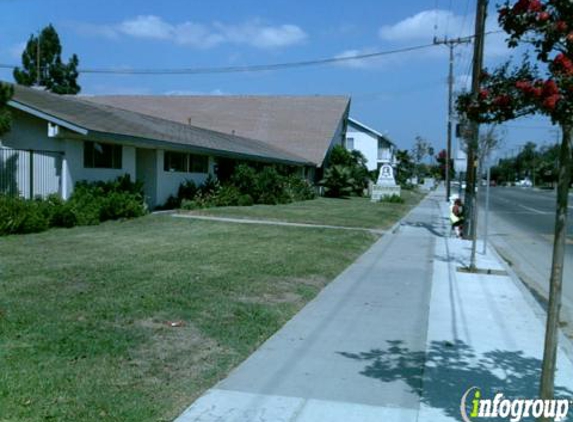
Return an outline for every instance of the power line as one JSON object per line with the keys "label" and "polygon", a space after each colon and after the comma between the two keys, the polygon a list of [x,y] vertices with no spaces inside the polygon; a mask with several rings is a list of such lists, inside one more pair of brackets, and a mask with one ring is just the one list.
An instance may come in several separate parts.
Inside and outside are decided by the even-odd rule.
{"label": "power line", "polygon": [[[425,44],[421,45],[413,46],[403,48],[355,55],[346,57],[333,57],[302,61],[240,66],[212,67],[182,68],[178,69],[174,68],[156,69],[116,69],[94,68],[78,69],[78,73],[91,74],[111,74],[134,75],[159,75],[202,74],[231,73],[269,71],[314,66],[360,60],[370,59],[378,57],[415,51],[434,47],[434,44]],[[0,68],[7,68],[12,69],[17,66],[6,64],[0,64]]]}
{"label": "power line", "polygon": [[[379,57],[416,51],[436,47],[433,43],[425,44],[395,49],[355,55],[346,57],[333,57],[318,59],[279,63],[238,66],[214,67],[178,68],[150,69],[124,69],[102,68],[94,68],[78,69],[78,73],[89,74],[106,74],[129,75],[183,75],[216,74],[250,72],[271,71],[316,66],[330,64],[348,62],[358,60],[365,60]],[[0,64],[0,68],[9,69],[13,69],[17,67],[16,65],[6,64]],[[473,35],[467,38],[474,38]]]}

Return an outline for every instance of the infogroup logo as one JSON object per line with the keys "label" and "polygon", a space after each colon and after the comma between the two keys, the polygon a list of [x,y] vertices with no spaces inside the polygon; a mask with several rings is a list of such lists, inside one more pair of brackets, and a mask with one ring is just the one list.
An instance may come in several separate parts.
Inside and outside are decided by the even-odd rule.
{"label": "infogroup logo", "polygon": [[503,393],[497,393],[493,399],[488,399],[482,398],[481,388],[473,387],[466,391],[462,397],[460,407],[461,415],[464,422],[471,422],[483,418],[505,418],[513,422],[519,422],[526,418],[534,417],[535,418],[552,418],[556,422],[564,421],[569,411],[571,400],[567,399],[544,400],[538,399],[517,399],[511,400],[504,397]]}

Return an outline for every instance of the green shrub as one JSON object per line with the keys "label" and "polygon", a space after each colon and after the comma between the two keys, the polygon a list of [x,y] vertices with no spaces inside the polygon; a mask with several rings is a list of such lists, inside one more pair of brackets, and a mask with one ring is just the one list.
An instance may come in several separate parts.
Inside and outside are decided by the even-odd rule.
{"label": "green shrub", "polygon": [[215,206],[234,206],[238,205],[241,194],[238,188],[232,185],[226,185],[222,187],[214,194],[212,199]]}
{"label": "green shrub", "polygon": [[46,230],[49,226],[49,219],[41,203],[35,200],[28,200],[18,197],[13,197],[4,195],[0,195],[0,235],[17,234],[21,234],[39,232]]}
{"label": "green shrub", "polygon": [[183,200],[180,206],[181,209],[186,210],[194,210],[199,209],[201,208],[199,204],[194,200]]}
{"label": "green shrub", "polygon": [[181,184],[178,189],[177,198],[181,201],[185,199],[192,199],[195,195],[196,194],[198,189],[194,181],[192,180],[186,180],[185,182],[181,183]]}
{"label": "green shrub", "polygon": [[43,201],[37,201],[41,204],[44,213],[48,219],[50,227],[64,227],[68,228],[77,225],[77,218],[73,211],[70,203],[65,201],[56,194],[51,194]]}
{"label": "green shrub", "polygon": [[214,194],[220,187],[220,184],[218,180],[210,174],[209,174],[205,181],[203,183],[198,189],[198,191],[201,195],[206,196]]}
{"label": "green shrub", "polygon": [[141,198],[128,192],[118,192],[114,191],[107,194],[100,202],[100,221],[115,220],[125,218],[134,218],[142,216],[145,214],[145,209],[142,205]]}
{"label": "green shrub", "polygon": [[22,198],[0,195],[0,235],[10,234],[39,232],[51,227],[72,227],[76,225],[94,225],[107,220],[125,218],[134,218],[144,215],[146,210],[143,200],[143,184],[132,182],[127,174],[111,182],[78,182],[70,199],[66,202],[56,195],[50,195],[45,199],[26,200]]}
{"label": "green shrub", "polygon": [[258,198],[254,197],[255,201],[258,203],[272,205],[291,202],[285,188],[286,184],[283,176],[279,174],[275,167],[267,166],[257,175],[257,191],[260,193]]}
{"label": "green shrub", "polygon": [[405,202],[403,198],[400,196],[396,194],[393,194],[393,195],[382,197],[379,202],[386,203],[393,203],[402,204]]}
{"label": "green shrub", "polygon": [[253,198],[259,198],[258,185],[258,178],[256,170],[252,167],[246,164],[239,164],[235,169],[230,179],[231,184],[237,187],[242,194],[249,194]]}
{"label": "green shrub", "polygon": [[107,182],[89,182],[83,181],[76,184],[74,191],[69,201],[69,205],[76,218],[78,225],[94,225],[104,221],[125,218],[132,218],[139,217],[145,214],[146,210],[143,199],[143,185],[139,182],[132,182],[128,174],[120,177],[113,181]]}
{"label": "green shrub", "polygon": [[187,210],[191,210],[198,209],[207,208],[215,206],[214,196],[207,194],[203,194],[199,191],[192,200],[184,200],[182,203],[181,208]]}
{"label": "green shrub", "polygon": [[239,197],[237,205],[240,206],[250,206],[254,205],[254,201],[251,195],[247,194],[243,194]]}
{"label": "green shrub", "polygon": [[324,186],[325,192],[325,196],[337,198],[350,196],[354,191],[355,180],[352,176],[352,170],[350,167],[339,165],[335,165],[328,168],[325,172],[323,180],[320,183]]}
{"label": "green shrub", "polygon": [[95,225],[99,224],[101,220],[100,218],[104,194],[103,189],[93,184],[83,181],[76,184],[72,195],[69,200],[69,204],[76,219],[77,225]]}
{"label": "green shrub", "polygon": [[[359,196],[363,196],[365,190],[367,189],[369,181],[374,179],[366,166],[367,160],[361,152],[355,150],[353,151],[349,151],[341,145],[335,145],[332,150],[329,157],[329,165],[332,167],[337,166],[349,169],[350,175],[348,179],[352,181],[350,185],[351,191],[350,193]],[[346,194],[340,195],[345,196]]]}
{"label": "green shrub", "polygon": [[210,175],[198,189],[192,198],[183,198],[179,207],[189,210],[218,206],[249,206],[255,204],[276,204],[315,198],[313,186],[307,181],[295,175],[284,176],[285,170],[279,171],[276,166],[265,166],[259,171],[254,167],[243,163],[235,166],[234,171],[223,185]]}
{"label": "green shrub", "polygon": [[291,201],[301,201],[313,199],[316,197],[316,193],[314,187],[308,180],[304,179],[297,175],[292,174],[286,178],[286,186],[287,194]]}

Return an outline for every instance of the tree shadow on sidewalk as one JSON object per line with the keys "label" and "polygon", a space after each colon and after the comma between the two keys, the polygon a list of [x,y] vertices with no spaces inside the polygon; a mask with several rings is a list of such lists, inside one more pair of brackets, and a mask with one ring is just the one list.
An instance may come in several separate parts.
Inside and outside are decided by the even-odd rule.
{"label": "tree shadow on sidewalk", "polygon": [[426,230],[432,234],[438,237],[446,237],[444,230],[439,224],[433,224],[422,222],[414,222],[411,221],[407,222],[403,222],[401,226],[406,227],[421,228]]}
{"label": "tree shadow on sidewalk", "polygon": [[[460,415],[460,402],[463,394],[470,388],[474,386],[481,388],[483,398],[493,398],[497,392],[503,393],[506,398],[526,398],[533,399],[537,397],[541,370],[541,360],[525,356],[521,351],[509,351],[495,350],[481,354],[476,353],[470,346],[459,340],[454,343],[446,342],[432,342],[427,352],[413,351],[403,345],[403,341],[389,341],[387,350],[375,349],[368,352],[355,353],[339,352],[342,356],[369,363],[359,374],[385,382],[402,381],[408,384],[412,392],[418,395],[423,403],[431,407],[443,410],[448,416],[459,419]],[[556,387],[556,397],[573,397],[573,392],[565,387]]]}

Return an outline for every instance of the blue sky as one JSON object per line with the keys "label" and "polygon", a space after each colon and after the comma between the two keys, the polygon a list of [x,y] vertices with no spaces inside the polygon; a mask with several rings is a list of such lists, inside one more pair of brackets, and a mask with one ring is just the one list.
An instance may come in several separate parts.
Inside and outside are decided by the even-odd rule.
{"label": "blue sky", "polygon": [[[80,58],[80,68],[176,68],[249,65],[294,61],[359,54],[430,43],[434,35],[454,37],[471,34],[473,27],[475,0],[415,0],[396,2],[373,0],[307,0],[233,0],[188,1],[176,0],[152,1],[144,0],[98,1],[43,0],[0,0],[0,64],[19,64],[20,54],[30,34],[50,23],[55,26],[62,40],[64,60],[75,52]],[[448,67],[446,47],[441,47],[367,60],[360,60],[309,68],[294,69],[271,72],[207,75],[158,76],[82,75],[80,79],[84,94],[343,94],[352,96],[351,115],[388,135],[401,148],[410,148],[417,134],[424,137],[438,150],[445,146],[447,94],[446,75]],[[546,119],[537,118],[515,121],[506,126],[504,146],[498,155],[503,155],[527,141],[534,141],[539,144],[555,142],[556,134]],[[486,46],[486,62],[492,66],[506,59],[510,53],[504,46],[503,34],[489,36]],[[456,86],[464,87],[469,79],[471,47],[456,49]],[[0,79],[12,80],[11,71],[0,69]],[[489,30],[496,30],[495,18],[488,21]]]}

